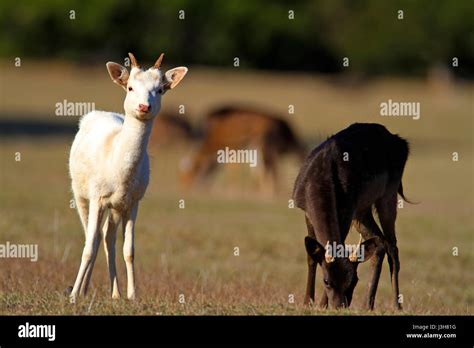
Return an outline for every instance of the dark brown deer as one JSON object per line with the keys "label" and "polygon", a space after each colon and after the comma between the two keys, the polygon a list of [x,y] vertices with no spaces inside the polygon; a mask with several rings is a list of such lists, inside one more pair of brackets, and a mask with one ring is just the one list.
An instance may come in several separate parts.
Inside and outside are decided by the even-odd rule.
{"label": "dark brown deer", "polygon": [[[316,267],[318,263],[322,269],[325,288],[321,301],[321,307],[331,306],[336,308],[350,305],[353,292],[358,280],[357,273],[357,264],[372,258],[372,274],[368,295],[368,308],[373,309],[379,278],[384,257],[387,252],[396,309],[400,309],[398,276],[400,267],[395,229],[395,223],[397,212],[397,192],[404,199],[402,184],[402,176],[409,153],[409,146],[407,141],[396,135],[390,133],[384,126],[377,124],[360,124],[356,123],[332,136],[312,151],[304,162],[295,183],[293,197],[297,206],[305,211],[308,236],[304,239],[308,258],[308,274],[305,304],[314,303]],[[352,223],[365,241],[356,250],[363,253],[361,258],[356,258],[354,252],[350,256],[338,257],[328,254],[328,245],[343,245]],[[373,205],[378,213],[381,229],[377,226],[372,213]]]}
{"label": "dark brown deer", "polygon": [[306,153],[304,147],[292,129],[288,122],[271,113],[253,108],[237,107],[224,107],[210,112],[207,116],[203,128],[203,139],[194,155],[183,165],[181,179],[184,186],[189,186],[199,179],[207,178],[216,168],[216,157],[217,151],[228,147],[232,149],[257,148],[263,163],[261,174],[261,182],[269,184],[273,192],[277,189],[278,161],[283,154],[294,153],[303,161]]}

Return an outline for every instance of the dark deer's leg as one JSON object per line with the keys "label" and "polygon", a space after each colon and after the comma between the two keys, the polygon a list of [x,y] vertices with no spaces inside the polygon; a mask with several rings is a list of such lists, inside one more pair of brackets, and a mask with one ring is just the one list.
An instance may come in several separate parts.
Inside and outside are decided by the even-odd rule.
{"label": "dark deer's leg", "polygon": [[[308,254],[307,258],[308,268],[308,272],[306,292],[304,303],[306,305],[313,304],[315,297],[315,284],[316,270],[317,264]],[[315,238],[315,234],[314,229],[311,223],[307,217],[305,217],[308,231],[308,235]]]}
{"label": "dark deer's leg", "polygon": [[[369,284],[368,295],[368,299],[367,306],[369,310],[373,310],[375,301],[376,294],[381,273],[383,261],[385,254],[385,250],[383,244],[380,244],[377,248],[375,255],[375,257],[371,259],[372,276],[371,280]],[[383,240],[384,238],[382,233],[380,229],[376,223],[374,219],[371,211],[370,210],[357,219],[355,226],[357,230],[362,236],[364,240],[377,236]]]}
{"label": "dark deer's leg", "polygon": [[403,309],[399,300],[399,282],[398,278],[400,267],[397,244],[395,229],[395,223],[397,212],[397,192],[394,193],[381,198],[376,204],[377,209],[381,225],[386,241],[386,250],[388,254],[389,267],[390,269],[392,286],[394,294],[394,304],[397,309]]}
{"label": "dark deer's leg", "polygon": [[323,292],[321,297],[320,304],[319,304],[322,309],[326,309],[328,306],[328,297],[326,292],[323,288]]}

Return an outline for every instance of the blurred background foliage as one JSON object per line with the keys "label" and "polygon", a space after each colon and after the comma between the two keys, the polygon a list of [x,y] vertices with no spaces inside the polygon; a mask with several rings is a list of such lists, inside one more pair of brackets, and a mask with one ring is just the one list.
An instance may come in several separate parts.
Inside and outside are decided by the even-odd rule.
{"label": "blurred background foliage", "polygon": [[[141,59],[153,61],[162,50],[175,61],[191,64],[215,66],[230,66],[234,57],[239,57],[242,67],[265,69],[312,71],[330,73],[342,71],[342,57],[350,57],[350,72],[366,76],[384,74],[423,75],[436,66],[451,66],[453,56],[459,58],[459,66],[454,72],[459,76],[472,78],[474,74],[474,0],[405,0],[399,1],[349,0],[275,1],[266,0],[246,1],[188,0],[158,1],[104,0],[100,1],[80,0],[51,0],[33,1],[1,0],[0,5],[0,57],[26,57],[63,59],[84,63],[124,55],[131,50]],[[288,20],[288,10],[294,10],[295,20]],[[398,10],[403,10],[404,20],[398,20]],[[184,10],[185,20],[179,18],[179,10]],[[75,20],[69,19],[71,10],[75,10]]]}

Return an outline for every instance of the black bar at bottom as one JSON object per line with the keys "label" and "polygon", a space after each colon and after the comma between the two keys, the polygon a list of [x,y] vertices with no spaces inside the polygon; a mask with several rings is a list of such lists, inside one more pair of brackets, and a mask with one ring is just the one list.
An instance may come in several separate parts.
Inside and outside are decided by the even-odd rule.
{"label": "black bar at bottom", "polygon": [[[110,345],[124,344],[134,346],[149,344],[224,344],[228,343],[281,344],[308,344],[312,346],[320,344],[378,344],[391,344],[410,343],[418,345],[435,345],[440,344],[473,346],[474,338],[473,316],[285,316],[159,316],[153,317],[147,316],[4,316],[0,318],[0,346],[4,348],[29,345],[85,344]],[[51,326],[43,325],[54,325],[54,341]],[[30,337],[40,335],[44,337]]]}

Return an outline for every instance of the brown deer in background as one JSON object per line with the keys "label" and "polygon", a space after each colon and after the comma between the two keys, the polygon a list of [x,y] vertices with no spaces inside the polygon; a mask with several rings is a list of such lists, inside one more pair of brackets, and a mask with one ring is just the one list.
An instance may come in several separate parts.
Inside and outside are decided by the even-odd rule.
{"label": "brown deer in background", "polygon": [[261,182],[270,183],[273,193],[276,189],[278,176],[278,162],[281,156],[286,153],[294,153],[303,161],[305,154],[304,147],[290,126],[288,122],[270,113],[250,108],[224,107],[209,113],[205,119],[202,142],[193,156],[183,166],[181,180],[186,187],[192,184],[197,180],[207,177],[215,170],[217,162],[216,157],[218,151],[227,147],[233,149],[255,148],[258,152],[259,161],[263,161],[263,167],[260,163],[261,173]]}
{"label": "brown deer in background", "polygon": [[192,127],[188,120],[184,116],[177,113],[165,112],[160,112],[154,122],[154,126],[150,138],[150,146],[167,146],[185,144],[193,142],[195,139],[195,135]]}
{"label": "brown deer in background", "polygon": [[[360,124],[356,123],[334,135],[313,150],[303,164],[295,183],[293,197],[297,206],[305,211],[308,236],[304,239],[308,257],[308,274],[305,304],[314,301],[316,267],[318,263],[322,269],[325,288],[320,305],[327,308],[328,304],[336,308],[350,305],[354,289],[357,283],[357,265],[373,257],[372,274],[368,295],[368,308],[373,309],[379,279],[384,256],[387,252],[396,309],[400,309],[398,276],[400,267],[395,229],[395,223],[397,212],[397,192],[404,199],[402,184],[402,176],[409,153],[409,145],[404,139],[389,132],[384,126],[377,124]],[[345,250],[344,242],[353,221],[356,228],[364,240],[350,256],[336,257],[328,252],[329,245],[342,245]],[[374,219],[372,212],[373,205],[377,211],[381,226],[381,230]],[[356,253],[361,251],[363,256],[356,259]]]}

